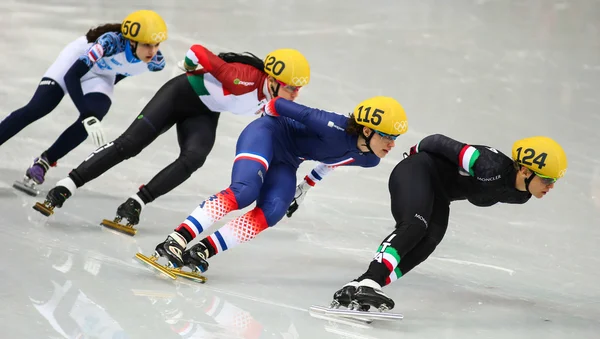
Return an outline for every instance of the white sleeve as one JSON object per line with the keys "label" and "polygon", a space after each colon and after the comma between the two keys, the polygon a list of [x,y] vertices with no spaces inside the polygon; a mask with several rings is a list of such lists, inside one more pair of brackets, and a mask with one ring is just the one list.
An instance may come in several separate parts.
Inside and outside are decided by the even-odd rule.
{"label": "white sleeve", "polygon": [[305,176],[304,180],[312,187],[318,182],[322,180],[322,178],[326,176],[328,174],[333,171],[336,166],[332,165],[328,165],[323,163],[319,163],[309,174]]}

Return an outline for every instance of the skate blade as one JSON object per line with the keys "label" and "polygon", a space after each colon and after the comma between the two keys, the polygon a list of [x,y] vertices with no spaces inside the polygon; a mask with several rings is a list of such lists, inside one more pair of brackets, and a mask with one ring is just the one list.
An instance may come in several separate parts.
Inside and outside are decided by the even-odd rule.
{"label": "skate blade", "polygon": [[15,181],[13,184],[13,188],[14,188],[31,196],[38,196],[40,192],[40,191],[36,189],[32,186],[25,183],[21,181]]}
{"label": "skate blade", "polygon": [[198,273],[192,272],[183,271],[183,269],[181,268],[169,268],[170,272],[178,276],[179,276],[201,283],[205,283],[207,279],[207,278],[203,276]]}
{"label": "skate blade", "polygon": [[128,235],[133,236],[137,233],[137,229],[134,228],[133,225],[127,224],[128,225],[123,225],[113,221],[107,219],[103,219],[102,223],[100,224],[108,228],[113,229],[122,233],[124,233]]}
{"label": "skate blade", "polygon": [[140,253],[136,253],[135,257],[141,261],[147,264],[156,269],[160,272],[164,274],[174,280],[176,279],[176,275],[172,273],[168,267],[161,265],[157,263],[158,257],[154,256],[150,257],[148,257]]}
{"label": "skate blade", "polygon": [[44,204],[37,202],[36,203],[33,207],[33,209],[39,212],[45,216],[47,217],[53,214],[53,207],[49,207]]}
{"label": "skate blade", "polygon": [[332,315],[347,316],[355,318],[369,319],[374,320],[389,320],[387,321],[402,320],[404,315],[397,313],[386,312],[372,311],[363,311],[346,309],[342,309],[328,308],[325,312],[325,314]]}
{"label": "skate blade", "polygon": [[326,312],[332,308],[316,305],[312,305],[309,309],[309,315],[310,315],[316,318],[343,323],[347,325],[357,326],[358,324],[362,324],[366,328],[370,328],[368,325],[372,323],[374,319],[367,319],[363,317],[357,317],[350,315],[342,316],[333,314],[329,314]]}

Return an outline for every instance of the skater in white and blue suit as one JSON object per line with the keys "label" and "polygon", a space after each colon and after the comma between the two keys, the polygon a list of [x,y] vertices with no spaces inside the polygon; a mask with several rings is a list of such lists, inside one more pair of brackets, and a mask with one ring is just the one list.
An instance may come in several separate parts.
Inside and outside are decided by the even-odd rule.
{"label": "skater in white and blue suit", "polygon": [[161,71],[165,66],[165,62],[159,50],[159,44],[167,39],[167,28],[165,22],[157,13],[147,10],[141,10],[132,13],[124,19],[122,23],[106,24],[92,29],[66,46],[43,76],[34,95],[28,104],[7,116],[0,124],[0,146],[30,124],[47,115],[57,107],[64,95],[68,93],[79,112],[77,120],[63,132],[50,148],[43,152],[26,172],[23,184],[14,186],[34,195],[33,185],[43,183],[47,170],[63,157],[80,144],[91,134],[97,146],[105,144],[100,122],[110,108],[114,85],[124,78],[150,71]]}

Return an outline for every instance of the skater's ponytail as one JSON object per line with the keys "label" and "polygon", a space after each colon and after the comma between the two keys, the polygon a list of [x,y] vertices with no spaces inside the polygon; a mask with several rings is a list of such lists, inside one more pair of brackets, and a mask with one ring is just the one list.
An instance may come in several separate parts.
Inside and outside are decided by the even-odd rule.
{"label": "skater's ponytail", "polygon": [[108,23],[110,24],[106,24],[90,29],[86,34],[86,36],[88,43],[92,43],[96,41],[100,36],[108,32],[112,32],[119,33],[121,32],[121,23]]}
{"label": "skater's ponytail", "polygon": [[239,53],[229,52],[221,53],[217,56],[228,63],[240,63],[252,66],[260,70],[260,71],[264,71],[264,64],[262,60],[253,54],[249,52]]}

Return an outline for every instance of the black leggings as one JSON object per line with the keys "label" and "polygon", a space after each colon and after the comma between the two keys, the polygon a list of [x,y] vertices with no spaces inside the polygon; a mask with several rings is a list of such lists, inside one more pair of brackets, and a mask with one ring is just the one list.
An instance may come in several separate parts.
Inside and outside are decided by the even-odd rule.
{"label": "black leggings", "polygon": [[429,257],[443,238],[447,229],[449,216],[449,200],[437,191],[441,189],[438,183],[433,161],[426,153],[418,153],[403,160],[395,167],[390,176],[389,183],[392,214],[396,222],[395,230],[384,239],[368,269],[358,280],[371,279],[377,282],[382,286],[386,285],[405,274]]}
{"label": "black leggings", "polygon": [[69,177],[80,187],[99,176],[122,161],[137,155],[160,135],[176,124],[180,153],[176,160],[161,171],[149,182],[141,188],[138,194],[145,203],[149,203],[172,190],[190,177],[192,173],[203,165],[215,142],[217,125],[220,113],[210,111],[201,101],[190,85],[184,73],[172,79],[163,85],[125,132],[115,140],[97,149],[76,168],[69,173]]}
{"label": "black leggings", "polygon": [[[0,122],[0,146],[30,124],[42,118],[54,110],[58,105],[64,96],[63,90],[53,79],[43,77],[32,98],[25,106],[13,112]],[[101,121],[108,111],[111,105],[111,101],[109,97],[102,93],[89,93],[84,96],[85,103],[91,110],[82,115],[81,111],[76,121],[63,132],[50,148],[44,152],[49,163],[54,163],[74,149],[86,139],[88,134],[82,122],[85,119],[93,115]]]}

